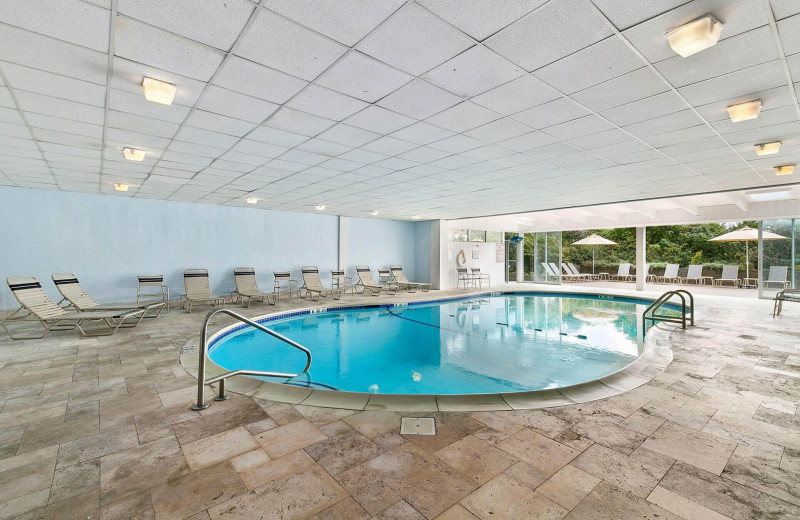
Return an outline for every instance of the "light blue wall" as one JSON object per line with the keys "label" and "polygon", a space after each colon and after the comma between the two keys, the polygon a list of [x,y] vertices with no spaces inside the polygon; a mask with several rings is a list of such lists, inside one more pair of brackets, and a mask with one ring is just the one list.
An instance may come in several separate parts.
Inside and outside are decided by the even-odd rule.
{"label": "light blue wall", "polygon": [[[254,266],[262,290],[272,290],[272,270],[292,270],[300,281],[299,268],[304,265],[317,265],[325,280],[338,262],[338,217],[331,215],[297,213],[40,190],[0,187],[0,290],[0,309],[16,308],[16,302],[4,282],[6,277],[16,275],[35,275],[54,299],[58,294],[50,279],[52,272],[73,272],[90,294],[101,301],[131,301],[136,298],[136,274],[164,274],[173,298],[183,294],[182,270],[186,268],[199,267],[209,269],[213,292],[227,295],[234,287],[232,268],[239,266]],[[361,226],[351,237],[365,236],[362,244],[377,238],[386,247],[392,245],[407,255],[408,246],[399,246],[395,233],[400,233],[405,243],[413,243],[413,226],[389,221],[369,221],[372,226]],[[413,247],[409,256],[392,256],[387,250],[386,263],[398,261],[410,267],[415,264]]]}
{"label": "light blue wall", "polygon": [[415,225],[415,240],[416,244],[415,281],[431,283],[431,227],[433,223],[429,221],[424,222],[417,222]]}
{"label": "light blue wall", "polygon": [[392,265],[401,265],[408,279],[416,282],[417,275],[416,270],[417,265],[416,244],[416,222],[361,218],[349,218],[347,259],[348,267],[347,272],[354,280],[358,279],[355,270],[356,265],[369,265],[373,271],[373,276],[377,278],[377,268],[382,267],[388,267]]}

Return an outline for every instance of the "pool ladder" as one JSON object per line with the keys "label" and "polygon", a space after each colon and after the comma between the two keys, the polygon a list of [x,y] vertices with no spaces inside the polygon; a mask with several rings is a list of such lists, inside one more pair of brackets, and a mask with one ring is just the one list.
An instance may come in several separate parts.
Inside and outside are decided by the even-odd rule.
{"label": "pool ladder", "polygon": [[[198,370],[198,380],[197,403],[191,406],[193,410],[200,410],[208,408],[209,404],[204,401],[204,387],[219,382],[219,393],[213,400],[222,401],[227,399],[231,396],[225,393],[225,379],[237,375],[248,375],[287,378],[292,378],[307,372],[312,362],[311,352],[307,348],[260,324],[228,309],[222,308],[208,313],[203,323],[201,331]],[[205,368],[208,349],[208,325],[212,318],[219,313],[224,313],[256,329],[280,340],[305,353],[307,358],[305,368],[297,374],[249,370],[235,370],[227,372],[212,378],[206,379],[205,374]]]}
{"label": "pool ladder", "polygon": [[[655,301],[647,307],[642,316],[642,327],[643,337],[646,333],[648,320],[653,322],[660,321],[681,324],[682,328],[686,330],[687,322],[687,312],[689,325],[694,325],[694,301],[693,296],[688,290],[680,289],[667,291],[663,294]],[[681,303],[681,315],[677,316],[665,314],[659,314],[656,312],[674,296],[680,297]],[[689,306],[687,307],[685,295],[689,298]]]}

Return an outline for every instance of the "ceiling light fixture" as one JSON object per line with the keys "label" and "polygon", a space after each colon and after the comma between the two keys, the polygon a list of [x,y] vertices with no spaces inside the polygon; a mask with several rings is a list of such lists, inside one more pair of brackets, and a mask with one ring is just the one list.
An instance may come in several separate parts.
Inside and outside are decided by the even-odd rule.
{"label": "ceiling light fixture", "polygon": [[142,150],[130,148],[123,148],[123,154],[126,159],[132,161],[140,162],[145,158],[146,152]]}
{"label": "ceiling light fixture", "polygon": [[145,77],[142,84],[142,88],[146,99],[149,101],[165,105],[171,105],[176,93],[177,89],[176,85],[146,77]]}
{"label": "ceiling light fixture", "polygon": [[128,192],[129,185],[124,183],[114,183],[114,187],[116,191],[124,192]]}
{"label": "ceiling light fixture", "polygon": [[738,104],[728,106],[727,108],[731,121],[735,123],[748,120],[755,119],[759,116],[762,104],[760,99]]}
{"label": "ceiling light fixture", "polygon": [[369,215],[374,216],[376,216],[380,213],[376,210],[371,210],[370,212],[369,210]]}
{"label": "ceiling light fixture", "polygon": [[723,25],[713,15],[707,14],[679,27],[669,30],[666,34],[669,44],[673,51],[685,58],[708,48],[716,44],[720,37]]}
{"label": "ceiling light fixture", "polygon": [[249,204],[257,204],[259,201],[259,199],[254,197],[248,197],[245,201]]}
{"label": "ceiling light fixture", "polygon": [[780,141],[775,141],[775,142],[756,144],[755,148],[757,155],[762,156],[769,155],[777,153],[780,149],[781,143]]}
{"label": "ceiling light fixture", "polygon": [[324,205],[315,205],[315,210],[320,211],[324,211],[326,208],[326,206]]}
{"label": "ceiling light fixture", "polygon": [[414,220],[419,220],[421,218],[420,215],[412,215],[411,219],[412,218]]}
{"label": "ceiling light fixture", "polygon": [[785,190],[775,190],[771,191],[767,191],[751,192],[746,194],[753,200],[757,202],[774,201],[781,200],[786,200],[791,198],[789,191]]}
{"label": "ceiling light fixture", "polygon": [[776,166],[774,169],[775,175],[782,176],[787,175],[791,175],[795,168],[795,164],[787,165]]}

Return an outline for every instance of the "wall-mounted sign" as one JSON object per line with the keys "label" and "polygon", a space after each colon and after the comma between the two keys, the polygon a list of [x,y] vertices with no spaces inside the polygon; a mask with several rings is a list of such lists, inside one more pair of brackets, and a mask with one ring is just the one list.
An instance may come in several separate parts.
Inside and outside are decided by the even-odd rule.
{"label": "wall-mounted sign", "polygon": [[495,249],[496,255],[496,263],[504,263],[505,259],[504,243],[502,242],[497,242],[496,245]]}

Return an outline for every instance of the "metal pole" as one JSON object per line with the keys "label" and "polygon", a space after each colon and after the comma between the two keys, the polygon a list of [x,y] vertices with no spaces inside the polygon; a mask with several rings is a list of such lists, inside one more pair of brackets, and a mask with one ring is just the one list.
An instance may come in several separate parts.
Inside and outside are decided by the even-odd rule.
{"label": "metal pole", "polygon": [[204,401],[205,375],[205,371],[207,340],[207,330],[208,322],[213,313],[213,311],[206,316],[201,331],[199,353],[198,373],[197,377],[198,381],[197,402],[192,407],[194,411],[205,409],[209,407],[209,404]]}

